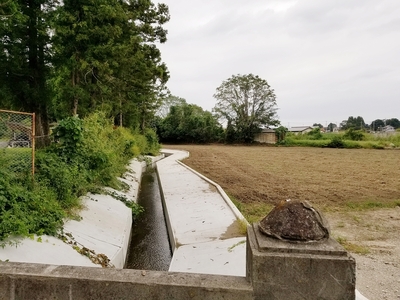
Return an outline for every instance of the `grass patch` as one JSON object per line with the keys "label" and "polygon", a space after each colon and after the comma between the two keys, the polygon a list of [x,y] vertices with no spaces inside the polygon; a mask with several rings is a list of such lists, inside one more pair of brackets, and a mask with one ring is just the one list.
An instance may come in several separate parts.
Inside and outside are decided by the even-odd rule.
{"label": "grass patch", "polygon": [[346,238],[342,237],[337,237],[336,239],[338,243],[340,243],[347,251],[358,254],[365,255],[370,253],[370,249],[367,247],[359,245],[349,242]]}
{"label": "grass patch", "polygon": [[258,222],[263,218],[272,210],[274,206],[268,203],[256,202],[245,203],[238,200],[233,197],[234,196],[229,195],[230,199],[241,212],[246,219],[250,224],[257,222]]}
{"label": "grass patch", "polygon": [[397,201],[383,202],[375,201],[355,202],[348,202],[346,203],[346,207],[352,210],[362,211],[363,210],[369,210],[387,208],[391,208],[400,207],[400,200],[395,200]]}
{"label": "grass patch", "polygon": [[361,148],[366,149],[383,149],[400,147],[400,134],[393,135],[385,137],[386,136],[377,136],[363,132],[360,132],[360,138],[354,138],[354,130],[353,135],[348,132],[315,134],[288,134],[284,140],[279,144],[286,146],[314,147],[331,148],[338,148],[357,149]]}
{"label": "grass patch", "polygon": [[246,235],[247,231],[247,227],[248,223],[247,224],[246,220],[240,219],[238,219],[236,220],[238,228],[240,234],[245,235]]}

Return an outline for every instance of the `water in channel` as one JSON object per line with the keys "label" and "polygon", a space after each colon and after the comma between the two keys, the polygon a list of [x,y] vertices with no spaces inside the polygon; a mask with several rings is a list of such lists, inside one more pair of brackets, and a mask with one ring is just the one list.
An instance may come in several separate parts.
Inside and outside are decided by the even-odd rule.
{"label": "water in channel", "polygon": [[172,257],[165,220],[161,199],[160,190],[157,176],[154,170],[144,173],[141,182],[141,189],[139,194],[138,203],[146,209],[138,218],[132,226],[132,233],[130,246],[126,264],[126,268],[133,269],[167,271],[169,267]]}

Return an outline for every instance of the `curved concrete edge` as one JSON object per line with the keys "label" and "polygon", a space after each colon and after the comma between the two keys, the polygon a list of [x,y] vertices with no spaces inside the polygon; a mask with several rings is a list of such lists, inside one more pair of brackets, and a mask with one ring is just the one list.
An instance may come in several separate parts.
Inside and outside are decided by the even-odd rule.
{"label": "curved concrete edge", "polygon": [[[68,234],[68,238],[71,243],[75,243],[80,248],[84,247],[95,252],[95,254],[105,254],[110,260],[110,264],[117,268],[123,268],[126,260],[130,239],[132,223],[132,215],[131,211],[125,204],[109,195],[89,194],[81,198],[82,204],[84,208],[80,211],[81,221],[66,220],[64,226],[64,235]],[[4,261],[34,263],[79,266],[102,267],[94,263],[86,256],[80,254],[70,245],[53,236],[45,236],[35,237],[33,239],[25,238],[20,239],[17,247],[8,245],[4,248],[0,248],[0,260]],[[127,167],[127,171],[120,180],[124,182],[128,185],[128,190],[124,192],[119,191],[109,188],[105,188],[110,192],[114,192],[121,196],[125,196],[128,200],[137,202],[142,174],[146,169],[146,162],[135,159],[130,161]],[[151,157],[151,166],[157,161],[164,157],[161,155],[156,157]]]}
{"label": "curved concrete edge", "polygon": [[169,156],[165,159],[170,159],[174,160],[179,164],[186,168],[207,182],[215,186],[221,196],[232,211],[236,217],[240,220],[244,221],[248,225],[249,225],[248,221],[245,219],[241,212],[240,212],[232,201],[219,184],[216,183],[200,173],[191,168],[185,164],[180,160],[182,160],[189,157],[190,153],[187,151],[182,150],[178,150],[162,149],[162,152],[168,154]]}
{"label": "curved concrete edge", "polygon": [[356,300],[369,300],[364,296],[363,296],[356,288]]}
{"label": "curved concrete edge", "polygon": [[180,164],[185,167],[198,176],[216,187],[219,193],[225,201],[226,203],[238,219],[243,221],[248,225],[249,225],[248,221],[247,221],[239,210],[222,188],[220,185],[214,182],[200,173],[191,168],[180,161],[176,161]]}

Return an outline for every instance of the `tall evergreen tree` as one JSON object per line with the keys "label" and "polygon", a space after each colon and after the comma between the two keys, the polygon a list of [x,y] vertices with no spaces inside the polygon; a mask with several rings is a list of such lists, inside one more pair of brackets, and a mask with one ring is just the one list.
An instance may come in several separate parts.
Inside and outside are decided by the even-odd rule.
{"label": "tall evergreen tree", "polygon": [[48,121],[48,112],[47,112],[50,95],[46,83],[49,72],[49,51],[48,47],[49,35],[49,29],[47,21],[48,11],[52,5],[51,0],[11,0],[6,2],[0,7],[2,16],[1,18],[0,35],[2,42],[0,48],[0,66],[2,70],[0,77],[1,106],[11,109],[19,110],[36,113],[36,136],[47,136],[49,132]]}
{"label": "tall evergreen tree", "polygon": [[112,0],[65,0],[55,13],[54,24],[55,29],[54,46],[56,53],[55,64],[57,68],[57,77],[55,84],[57,91],[56,103],[60,111],[68,110],[73,114],[85,115],[95,109],[106,110],[110,115],[119,116],[118,123],[124,120],[125,125],[145,127],[146,119],[153,115],[158,104],[159,94],[164,89],[168,76],[167,68],[161,61],[161,55],[156,46],[157,41],[162,43],[166,41],[166,30],[161,26],[169,20],[168,6],[162,4],[154,5],[151,1],[143,0],[130,1]]}

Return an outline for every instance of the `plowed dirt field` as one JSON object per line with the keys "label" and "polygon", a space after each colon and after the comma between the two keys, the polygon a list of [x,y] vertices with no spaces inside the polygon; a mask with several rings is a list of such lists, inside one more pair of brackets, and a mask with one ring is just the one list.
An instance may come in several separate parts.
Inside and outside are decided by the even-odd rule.
{"label": "plowed dirt field", "polygon": [[257,221],[269,211],[273,205],[284,199],[307,200],[325,214],[331,226],[331,234],[350,251],[357,261],[357,287],[364,296],[371,300],[377,299],[400,299],[400,150],[343,149],[300,148],[256,146],[194,145],[163,145],[164,148],[186,150],[190,152],[190,157],[184,163],[219,184],[235,202],[250,222]]}

